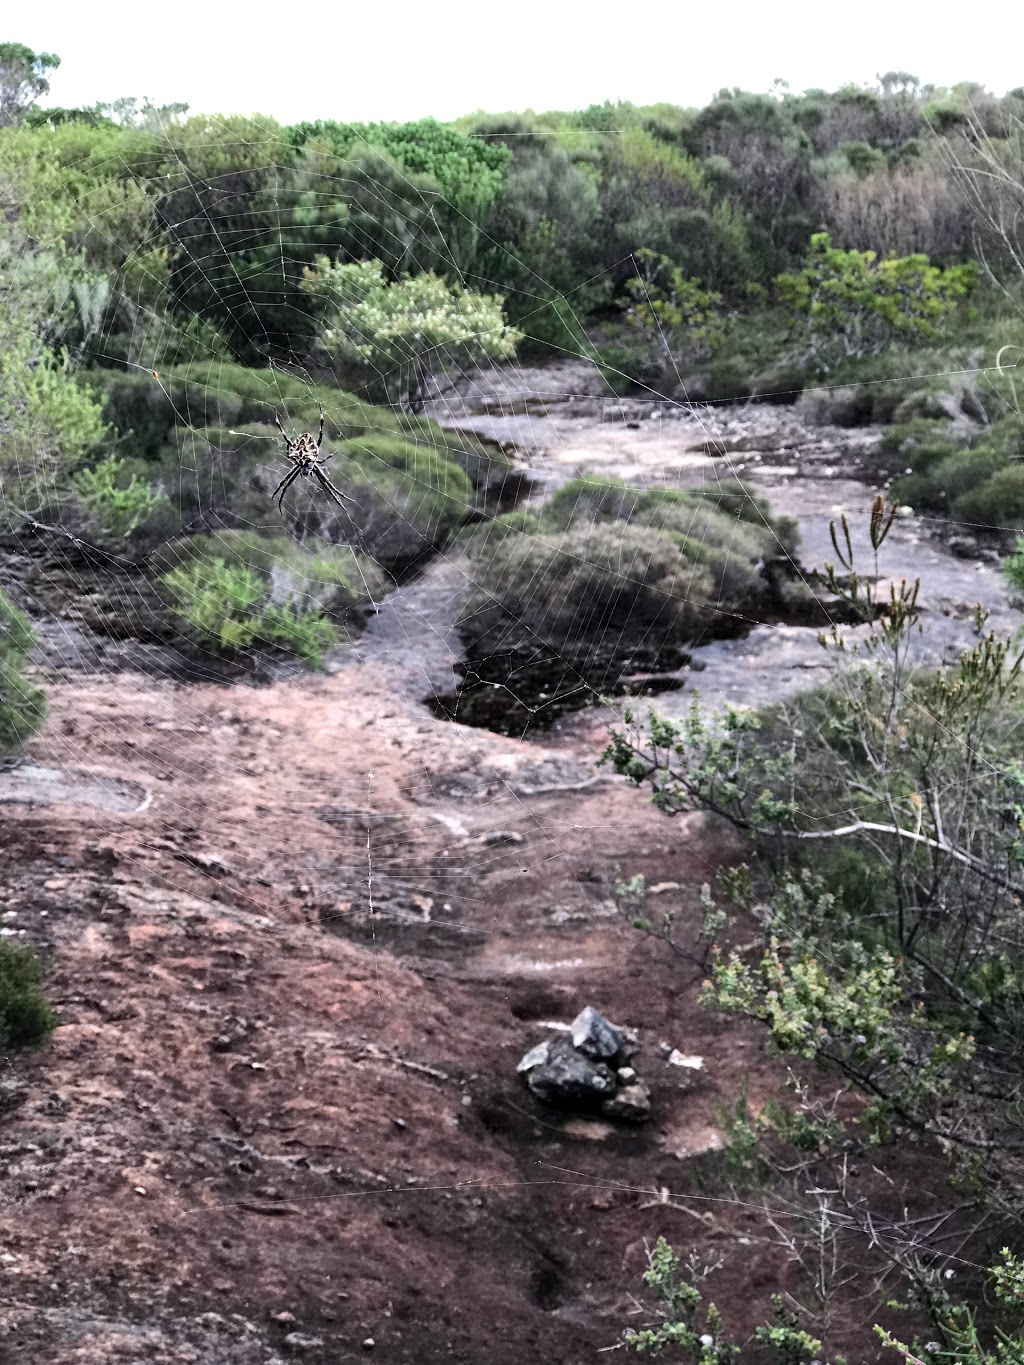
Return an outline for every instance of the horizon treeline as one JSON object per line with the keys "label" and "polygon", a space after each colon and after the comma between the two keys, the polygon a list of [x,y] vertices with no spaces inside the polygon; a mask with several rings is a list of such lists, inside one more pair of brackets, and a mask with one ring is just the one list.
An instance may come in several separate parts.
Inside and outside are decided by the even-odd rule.
{"label": "horizon treeline", "polygon": [[576,112],[472,114],[452,122],[281,124],[267,116],[188,115],[187,105],[154,106],[129,99],[78,110],[28,108],[0,131],[6,195],[19,201],[19,220],[31,239],[63,249],[79,261],[69,348],[87,364],[147,363],[137,342],[162,320],[187,355],[229,353],[247,365],[301,359],[316,337],[315,303],[301,283],[316,261],[380,260],[391,279],[431,270],[475,291],[501,296],[509,323],[523,333],[521,356],[577,349],[587,327],[624,316],[638,251],[655,252],[738,310],[758,306],[780,272],[800,268],[814,233],[828,231],[836,247],[896,255],[923,254],[940,267],[980,257],[999,278],[1006,243],[979,240],[979,215],[958,182],[979,146],[1010,146],[1024,116],[1024,86],[998,98],[974,83],[939,89],[904,73],[888,73],[874,87],[759,94],[725,89],[702,109],[606,103]]}

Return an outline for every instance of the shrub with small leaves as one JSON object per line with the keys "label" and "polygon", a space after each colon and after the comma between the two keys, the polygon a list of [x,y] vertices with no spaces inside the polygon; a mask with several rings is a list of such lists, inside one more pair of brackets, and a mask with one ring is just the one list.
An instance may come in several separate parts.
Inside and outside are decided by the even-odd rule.
{"label": "shrub with small leaves", "polygon": [[678,365],[709,359],[722,346],[726,333],[721,294],[703,289],[700,280],[690,278],[666,256],[646,248],[635,252],[633,258],[638,273],[625,286],[628,302],[626,317],[630,327],[644,339],[650,354],[659,356],[671,372]]}
{"label": "shrub with small leaves", "polygon": [[812,236],[805,266],[800,272],[780,274],[775,281],[778,298],[802,319],[806,351],[802,359],[828,374],[843,361],[879,355],[890,346],[939,339],[944,325],[977,284],[978,272],[972,264],[934,267],[924,254],[880,259],[874,251],[844,250],[834,247],[829,233],[818,233]]}
{"label": "shrub with small leaves", "polygon": [[33,641],[32,631],[27,617],[0,591],[0,754],[16,749],[26,742],[39,728],[46,714],[46,702],[42,691],[27,682],[23,675],[24,664]]}
{"label": "shrub with small leaves", "polygon": [[464,367],[511,358],[521,335],[505,322],[501,297],[480,294],[428,272],[389,283],[380,260],[332,264],[327,257],[318,257],[314,266],[303,271],[302,290],[317,299],[326,324],[321,339],[326,352],[340,362],[359,363],[386,377],[388,387],[412,412],[421,409],[431,377],[453,366]]}
{"label": "shrub with small leaves", "polygon": [[161,489],[154,491],[150,483],[132,473],[125,479],[125,461],[111,455],[93,467],[80,471],[71,481],[85,509],[104,531],[119,537],[128,537],[159,509],[167,505],[168,499]]}
{"label": "shrub with small leaves", "polygon": [[0,940],[0,1047],[7,1048],[27,1047],[42,1041],[56,1025],[57,1019],[44,994],[42,984],[44,973],[42,964],[34,950],[27,946],[13,944],[7,940]]}
{"label": "shrub with small leaves", "polygon": [[337,639],[334,625],[317,610],[305,612],[294,602],[278,604],[271,601],[267,581],[254,569],[244,564],[229,565],[222,559],[199,559],[188,568],[178,568],[163,576],[163,583],[171,598],[172,607],[196,642],[232,654],[255,647],[284,649],[318,665],[324,652]]}
{"label": "shrub with small leaves", "polygon": [[624,1335],[625,1345],[638,1353],[656,1355],[669,1348],[678,1348],[696,1365],[723,1365],[739,1356],[739,1348],[724,1338],[720,1314],[713,1303],[704,1307],[702,1294],[695,1286],[680,1277],[681,1261],[663,1237],[659,1237],[654,1250],[649,1253],[649,1266],[644,1276],[645,1283],[655,1294],[659,1302],[660,1322],[655,1326],[638,1330],[630,1329]]}

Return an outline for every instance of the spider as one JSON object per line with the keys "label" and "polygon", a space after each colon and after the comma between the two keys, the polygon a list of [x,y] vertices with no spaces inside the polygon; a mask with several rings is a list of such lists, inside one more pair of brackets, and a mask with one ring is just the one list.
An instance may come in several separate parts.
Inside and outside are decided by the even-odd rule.
{"label": "spider", "polygon": [[303,433],[293,439],[289,438],[276,411],[275,421],[286,443],[286,456],[293,462],[287,473],[272,495],[272,500],[278,499],[280,509],[283,513],[283,497],[290,486],[299,477],[313,477],[340,507],[352,500],[338,490],[323,470],[328,458],[319,454],[324,435],[324,411],[320,405],[320,419],[319,434],[315,441],[311,434]]}

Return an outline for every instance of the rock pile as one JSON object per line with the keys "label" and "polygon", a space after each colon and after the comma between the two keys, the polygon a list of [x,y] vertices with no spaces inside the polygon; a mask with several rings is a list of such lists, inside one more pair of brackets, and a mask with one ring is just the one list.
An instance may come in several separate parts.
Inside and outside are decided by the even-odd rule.
{"label": "rock pile", "polygon": [[609,1118],[640,1122],[649,1118],[651,1106],[648,1089],[630,1064],[637,1048],[624,1029],[612,1023],[589,1005],[574,1020],[567,1034],[553,1041],[546,1040],[530,1050],[518,1064],[517,1070],[534,1096],[545,1103],[573,1109],[595,1110]]}

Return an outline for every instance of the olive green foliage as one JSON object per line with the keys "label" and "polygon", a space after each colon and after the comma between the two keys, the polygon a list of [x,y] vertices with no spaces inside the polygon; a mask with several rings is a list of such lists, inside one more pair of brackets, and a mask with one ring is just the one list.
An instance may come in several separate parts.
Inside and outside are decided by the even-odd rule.
{"label": "olive green foliage", "polygon": [[477,252],[476,277],[500,283],[510,321],[523,332],[523,354],[577,353],[587,350],[581,321],[608,299],[613,284],[601,267],[601,209],[598,180],[592,160],[575,156],[572,144],[540,127],[533,117],[521,115],[484,116],[471,121],[473,131],[491,147],[499,148],[509,161],[498,194],[484,218]]}
{"label": "olive green foliage", "polygon": [[[186,116],[186,106],[122,100],[81,110],[44,110],[1,132],[4,168],[17,184],[23,227],[50,250],[59,242],[80,264],[67,333],[70,348],[107,365],[113,357],[160,370],[199,351],[265,365],[267,357],[311,351],[317,333],[315,300],[301,288],[304,271],[323,255],[343,265],[380,259],[389,281],[427,272],[505,299],[509,320],[533,346],[587,352],[586,325],[635,275],[629,256],[644,249],[666,257],[688,278],[742,308],[780,272],[800,271],[815,226],[823,226],[843,249],[959,264],[969,249],[968,206],[955,218],[948,150],[967,160],[978,140],[972,117],[1012,162],[1012,96],[1000,102],[969,88],[938,92],[901,79],[876,89],[765,95],[723,90],[703,111],[607,104],[587,111],[471,116],[448,126],[429,119],[403,124],[306,123],[284,128],[268,117]],[[901,251],[892,226],[913,217],[915,251]],[[940,147],[928,123],[934,110],[951,144]]]}
{"label": "olive green foliage", "polygon": [[444,542],[467,516],[475,491],[508,465],[507,458],[471,438],[452,438],[433,423],[372,405],[331,387],[312,385],[276,370],[252,370],[224,363],[199,363],[153,376],[109,371],[89,374],[110,423],[122,432],[125,448],[135,460],[150,462],[152,480],[165,488],[177,515],[170,521],[158,510],[138,533],[159,539],[200,522],[239,528],[248,526],[281,527],[281,516],[269,496],[286,472],[283,441],[272,419],[277,411],[289,432],[317,432],[321,403],[326,417],[324,453],[330,456],[329,476],[352,503],[339,509],[312,480],[296,481],[283,503],[286,522],[299,536],[314,535],[348,543],[386,565],[397,566]]}
{"label": "olive green foliage", "polygon": [[[861,1184],[849,1185],[850,1153],[911,1135],[930,1140],[950,1159],[951,1206],[936,1213],[935,1229],[958,1211],[1020,1228],[1024,1014],[1024,772],[1019,759],[1024,710],[1024,658],[978,623],[978,641],[954,663],[927,671],[914,666],[911,642],[921,624],[917,584],[892,589],[884,598],[857,562],[846,520],[832,527],[838,569],[828,569],[830,588],[872,624],[863,644],[853,645],[839,627],[822,637],[834,664],[826,686],[760,713],[734,708],[710,718],[696,700],[682,723],[628,712],[605,757],[617,771],[650,788],[655,804],[668,814],[699,808],[746,834],[756,861],[722,879],[721,895],[743,916],[755,913],[762,943],[758,954],[719,946],[733,919],[705,887],[700,931],[691,950],[667,914],[648,911],[642,876],[621,885],[620,896],[643,930],[663,938],[706,971],[703,1003],[762,1023],[773,1050],[786,1060],[797,1109],[773,1105],[754,1116],[743,1105],[725,1122],[734,1177],[754,1186],[766,1180],[778,1200],[791,1185],[792,1212],[816,1230],[805,1238],[786,1221],[781,1236],[809,1272],[813,1316],[793,1317],[794,1298],[754,1339],[785,1361],[839,1360],[820,1340],[831,1316],[829,1274],[869,1253],[902,1293],[885,1306],[910,1310],[928,1326],[909,1346],[881,1327],[876,1333],[910,1365],[985,1365],[1024,1360],[1021,1261],[1007,1249],[990,1275],[999,1312],[980,1313],[969,1285],[965,1299],[953,1298],[942,1239],[911,1219],[890,1248],[874,1236],[875,1216]],[[692,1312],[700,1297],[689,1284],[663,1322],[635,1343],[655,1348],[676,1321],[679,1342],[695,1353]],[[799,1073],[800,1061],[817,1063],[842,1082],[831,1104],[812,1098]],[[876,556],[896,513],[879,499],[867,531]],[[863,1101],[843,1119],[836,1107],[848,1087]],[[663,1276],[679,1262],[662,1246],[658,1263]],[[711,1335],[715,1349],[730,1344],[718,1321]]]}
{"label": "olive green foliage", "polygon": [[1003,563],[1003,568],[1009,583],[1018,593],[1024,593],[1024,536],[1017,543],[1015,550]]}
{"label": "olive green foliage", "polygon": [[998,468],[977,487],[966,490],[953,503],[953,514],[958,520],[984,529],[1015,530],[1024,527],[1024,465],[1014,464]]}
{"label": "olive green foliage", "polygon": [[306,609],[323,610],[340,619],[349,611],[367,608],[387,590],[390,581],[370,559],[346,545],[309,547],[282,536],[268,536],[252,531],[228,531],[210,535],[196,535],[184,542],[162,549],[157,557],[159,563],[181,562],[175,567],[186,567],[198,559],[218,557],[231,567],[244,566],[274,581],[275,598],[281,602],[294,601]]}
{"label": "olive green foliage", "polygon": [[[714,812],[750,837],[776,880],[760,915],[765,945],[759,965],[735,954],[714,964],[708,1001],[762,1020],[779,1049],[815,1059],[863,1090],[871,1102],[862,1122],[877,1141],[894,1126],[937,1136],[972,1189],[1000,1206],[1016,1208],[1024,1027],[1024,773],[1019,758],[1024,712],[1021,655],[978,623],[979,641],[953,665],[924,673],[913,667],[910,645],[921,622],[916,587],[904,585],[882,600],[857,568],[846,521],[832,530],[843,579],[832,575],[829,586],[874,625],[861,648],[850,646],[838,626],[822,638],[836,665],[828,686],[758,714],[734,709],[712,722],[696,701],[685,722],[669,722],[655,715],[616,737],[606,756],[617,770],[652,788],[655,804],[667,813],[696,808]],[[879,499],[869,529],[875,554],[893,521]]]}
{"label": "olive green foliage", "polygon": [[[659,1354],[668,1348],[680,1359],[688,1359],[698,1365],[723,1365],[739,1356],[739,1348],[724,1337],[722,1317],[713,1303],[705,1305],[700,1290],[681,1276],[682,1265],[678,1257],[664,1238],[660,1236],[649,1256],[649,1265],[643,1281],[657,1299],[660,1322],[654,1327],[626,1330],[623,1340],[627,1348],[639,1354]],[[703,1278],[692,1272],[691,1279]]]}
{"label": "olive green foliage", "polygon": [[33,642],[33,635],[27,617],[0,590],[0,754],[16,749],[26,742],[41,725],[46,713],[45,697],[41,691],[29,683],[23,675],[24,666]]}
{"label": "olive green foliage", "polygon": [[[663,142],[647,129],[631,126],[622,128],[607,147],[602,183],[608,247],[621,253],[646,248],[670,257],[686,276],[703,279],[710,288],[736,293],[758,273],[750,245],[746,215],[722,193],[713,176],[685,147]],[[617,279],[623,284],[631,271],[624,275],[620,266]]]}
{"label": "olive green foliage", "polygon": [[304,271],[302,288],[318,300],[325,324],[320,341],[333,360],[361,363],[381,378],[386,394],[413,412],[421,410],[432,377],[451,368],[461,369],[512,358],[519,334],[504,321],[501,297],[482,295],[427,272],[388,283],[381,261],[339,264],[322,257]]}
{"label": "olive green foliage", "polygon": [[9,499],[16,496],[31,504],[62,471],[92,449],[106,433],[100,409],[71,373],[67,351],[56,356],[47,343],[47,331],[62,312],[62,279],[59,258],[37,251],[18,228],[0,223],[0,285],[5,299],[0,316],[0,473]]}
{"label": "olive green foliage", "polygon": [[638,274],[625,285],[630,302],[625,315],[631,326],[643,336],[650,350],[661,357],[664,366],[672,372],[679,366],[690,366],[713,355],[725,338],[725,324],[721,309],[721,294],[702,289],[700,281],[686,278],[680,268],[667,257],[645,248],[633,254]]}
{"label": "olive green foliage", "polygon": [[655,653],[661,644],[679,643],[717,622],[757,610],[769,594],[764,561],[785,557],[796,541],[793,524],[773,521],[764,503],[738,482],[688,493],[671,490],[640,490],[615,479],[577,479],[562,487],[545,505],[535,520],[516,512],[472,534],[466,543],[474,586],[462,613],[462,630],[473,637],[494,632],[502,622],[513,623],[536,639],[561,648],[642,640]]}
{"label": "olive green foliage", "polygon": [[841,361],[875,355],[892,346],[937,339],[943,327],[976,284],[976,273],[971,265],[936,268],[922,255],[879,260],[875,251],[841,250],[833,246],[828,232],[812,236],[806,263],[801,272],[780,275],[774,283],[781,301],[804,319],[805,361],[813,363],[823,375],[832,372]]}
{"label": "olive green foliage", "polygon": [[226,533],[213,537],[192,537],[181,550],[184,562],[163,574],[162,581],[174,611],[196,643],[232,655],[254,648],[281,649],[318,665],[325,650],[339,639],[339,630],[355,623],[357,615],[385,590],[386,581],[373,561],[344,546],[326,547],[319,552],[305,549],[286,537],[266,538],[250,532]]}
{"label": "olive green foliage", "polygon": [[0,940],[0,1047],[13,1049],[28,1047],[42,1042],[59,1022],[47,1000],[42,987],[44,973],[43,966],[34,950],[26,945],[16,945],[7,940]]}
{"label": "olive green foliage", "polygon": [[82,470],[72,478],[71,482],[83,506],[100,529],[118,537],[128,537],[169,502],[163,490],[155,490],[135,473],[126,473],[126,462],[114,456],[109,456],[93,467]]}
{"label": "olive green foliage", "polygon": [[900,448],[905,452],[911,473],[896,481],[894,494],[920,511],[946,513],[979,529],[1010,530],[1024,527],[1024,426],[1016,413],[1010,413],[971,435],[958,440],[929,425],[906,429]]}
{"label": "olive green foliage", "polygon": [[494,609],[510,616],[534,637],[568,644],[633,634],[683,640],[697,628],[700,609],[711,595],[711,578],[696,560],[684,554],[670,535],[626,526],[595,526],[562,534],[491,536],[469,543],[474,586],[464,610],[463,627],[471,630],[483,624]]}
{"label": "olive green foliage", "polygon": [[883,1344],[899,1352],[904,1365],[1023,1365],[1024,1355],[1024,1262],[1007,1247],[1001,1249],[999,1262],[987,1269],[988,1290],[998,1306],[1002,1320],[993,1330],[983,1332],[979,1327],[977,1311],[965,1303],[954,1301],[947,1292],[938,1292],[935,1317],[940,1341],[915,1339],[911,1345],[906,1345],[886,1330],[876,1327],[876,1332]]}
{"label": "olive green foliage", "polygon": [[[657,1356],[668,1350],[674,1359],[691,1361],[694,1365],[719,1365],[742,1357],[745,1347],[759,1348],[758,1358],[776,1365],[846,1365],[846,1360],[806,1327],[807,1313],[798,1313],[792,1294],[771,1296],[772,1322],[757,1327],[747,1342],[732,1341],[723,1318],[713,1303],[706,1303],[702,1285],[717,1267],[702,1266],[693,1253],[685,1263],[661,1235],[648,1255],[649,1264],[643,1279],[654,1300],[655,1324],[640,1329],[632,1327],[623,1332],[622,1343],[630,1351]],[[1007,1322],[984,1334],[978,1327],[978,1314],[966,1304],[956,1301],[940,1281],[933,1290],[933,1324],[928,1339],[915,1338],[912,1345],[905,1345],[883,1327],[873,1329],[883,1344],[899,1353],[905,1365],[1020,1365],[1024,1358],[1024,1336],[1020,1322],[1024,1305],[1024,1262],[1005,1247],[998,1262],[987,1269],[988,1284]]]}

